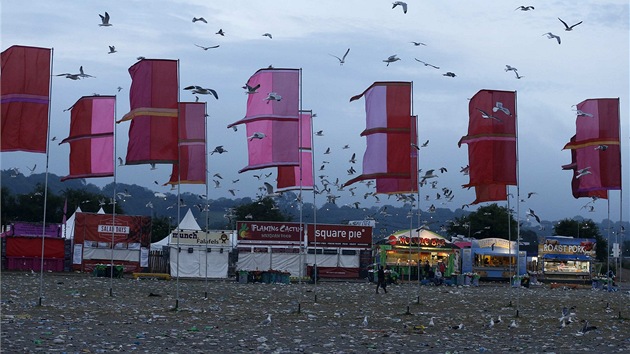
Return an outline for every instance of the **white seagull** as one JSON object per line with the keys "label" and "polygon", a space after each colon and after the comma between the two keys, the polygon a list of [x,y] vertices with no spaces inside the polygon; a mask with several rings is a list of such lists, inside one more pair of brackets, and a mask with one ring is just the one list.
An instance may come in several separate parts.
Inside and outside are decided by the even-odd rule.
{"label": "white seagull", "polygon": [[267,325],[271,324],[271,314],[268,314],[267,318],[260,323],[262,325]]}
{"label": "white seagull", "polygon": [[344,55],[340,58],[339,57],[332,54],[328,54],[338,59],[341,66],[342,65],[346,62],[345,61],[346,57],[348,54],[350,50],[350,48],[348,48]]}
{"label": "white seagull", "polygon": [[434,326],[435,325],[434,320],[435,317],[431,317],[428,325],[430,326]]}
{"label": "white seagull", "polygon": [[200,86],[188,86],[183,89],[185,90],[189,90],[194,94],[201,94],[205,95],[209,94],[213,95],[216,99],[218,99],[218,95],[216,91],[212,89],[208,88],[204,88]]}
{"label": "white seagull", "polygon": [[368,316],[365,316],[363,320],[362,325],[363,327],[367,327],[368,325]]}
{"label": "white seagull", "polygon": [[275,92],[269,92],[267,97],[263,100],[266,100],[268,104],[269,102],[270,101],[281,101],[282,97],[283,96],[281,96]]}
{"label": "white seagull", "polygon": [[540,217],[537,215],[535,213],[531,208],[528,208],[526,215],[533,217],[537,222],[538,223],[540,224]]}
{"label": "white seagull", "polygon": [[199,21],[203,22],[207,24],[207,20],[206,22],[205,18],[201,17],[199,18],[193,17],[192,22],[194,23]]}
{"label": "white seagull", "polygon": [[416,58],[413,58],[417,61],[421,63],[425,66],[429,66],[436,69],[438,69],[440,68],[436,66],[420,60]]}
{"label": "white seagull", "polygon": [[109,46],[109,50],[108,54],[116,53],[117,52],[115,48],[115,46]]}
{"label": "white seagull", "polygon": [[101,24],[98,25],[100,26],[111,26],[113,25],[109,23],[110,17],[108,13],[106,11],[104,16],[99,14],[99,15],[101,19]]}
{"label": "white seagull", "polygon": [[260,87],[262,85],[258,84],[255,86],[253,86],[253,87],[248,84],[244,85],[246,86],[241,87],[246,90],[245,94],[252,94],[257,93],[257,91]]}
{"label": "white seagull", "polygon": [[405,15],[407,12],[407,3],[402,1],[394,1],[393,4],[392,9],[396,8],[397,6],[401,6]]}
{"label": "white seagull", "polygon": [[221,45],[218,45],[206,47],[199,45],[196,44],[194,45],[200,48],[201,48],[206,51],[210,49],[218,48]]}
{"label": "white seagull", "polygon": [[261,35],[264,36],[271,38],[269,39],[272,39],[272,35],[269,33],[265,33]]}
{"label": "white seagull", "polygon": [[548,39],[552,39],[555,38],[557,40],[558,44],[561,44],[561,38],[559,36],[552,34],[554,33],[548,32],[542,35],[544,36],[546,35]]}
{"label": "white seagull", "polygon": [[254,132],[249,138],[248,136],[249,141],[251,141],[255,139],[262,139],[266,137],[267,136],[263,133],[261,132]]}
{"label": "white seagull", "polygon": [[80,76],[79,77],[87,78],[88,77],[94,77],[94,76],[86,74],[85,74],[82,66],[80,66],[80,71],[79,69],[80,73],[76,75]]}
{"label": "white seagull", "polygon": [[534,6],[521,6],[517,7],[514,11],[518,10],[525,11],[533,10],[535,9]]}
{"label": "white seagull", "polygon": [[565,27],[565,31],[572,31],[574,27],[582,23],[582,21],[579,22],[570,26],[568,26],[566,22],[559,18],[557,19],[560,20]]}
{"label": "white seagull", "polygon": [[577,170],[576,173],[577,173],[575,177],[577,179],[578,179],[588,174],[591,174],[590,170],[590,166],[582,169]]}
{"label": "white seagull", "polygon": [[477,110],[481,113],[482,118],[487,119],[494,119],[500,122],[502,122],[503,121],[499,118],[493,115],[489,114],[483,110],[482,110],[478,108],[474,108]]}
{"label": "white seagull", "polygon": [[386,67],[390,65],[388,64],[398,61],[402,59],[398,58],[396,54],[390,56],[386,59],[382,61],[387,63]]}
{"label": "white seagull", "polygon": [[496,112],[500,111],[504,113],[509,116],[511,116],[511,113],[509,109],[505,107],[504,107],[502,102],[497,101],[492,109],[492,111],[496,113]]}

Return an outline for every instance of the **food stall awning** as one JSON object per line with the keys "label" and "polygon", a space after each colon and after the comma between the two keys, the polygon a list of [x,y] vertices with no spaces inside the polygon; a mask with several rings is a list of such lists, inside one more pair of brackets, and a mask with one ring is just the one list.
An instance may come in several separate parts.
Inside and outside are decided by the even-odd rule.
{"label": "food stall awning", "polygon": [[592,260],[590,256],[585,255],[567,254],[545,254],[542,259],[550,260],[548,259],[569,260],[588,261]]}
{"label": "food stall awning", "polygon": [[490,249],[477,248],[479,249],[473,249],[475,255],[497,256],[516,256],[516,249],[512,249],[512,253],[508,253],[507,250],[505,252],[493,251]]}

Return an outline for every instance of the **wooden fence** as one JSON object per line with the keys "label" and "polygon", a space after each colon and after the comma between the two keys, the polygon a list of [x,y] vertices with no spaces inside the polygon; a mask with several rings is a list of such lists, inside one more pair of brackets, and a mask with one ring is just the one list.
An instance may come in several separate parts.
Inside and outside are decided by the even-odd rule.
{"label": "wooden fence", "polygon": [[168,258],[168,254],[166,254],[162,251],[150,251],[149,256],[149,273],[164,273],[168,274],[170,272],[170,268]]}

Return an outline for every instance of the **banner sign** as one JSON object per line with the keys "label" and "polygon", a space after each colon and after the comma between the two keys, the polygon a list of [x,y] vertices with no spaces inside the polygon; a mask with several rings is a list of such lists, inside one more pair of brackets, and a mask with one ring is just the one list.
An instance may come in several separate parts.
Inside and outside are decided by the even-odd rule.
{"label": "banner sign", "polygon": [[223,231],[214,231],[206,232],[198,230],[182,230],[172,232],[171,236],[170,245],[177,244],[179,239],[179,244],[190,245],[190,244],[207,245],[220,246],[227,247],[231,246],[229,236]]}
{"label": "banner sign", "polygon": [[302,228],[299,223],[279,222],[256,222],[258,221],[249,222],[239,221],[237,224],[237,237],[239,244],[289,244],[300,245]]}
{"label": "banner sign", "polygon": [[567,237],[556,237],[549,236],[545,237],[539,237],[538,253],[540,257],[544,256],[546,254],[557,254],[580,255],[585,255],[595,257],[596,253],[596,240],[594,239],[577,238]]}
{"label": "banner sign", "polygon": [[138,243],[142,246],[147,247],[150,245],[152,224],[151,217],[145,216],[114,215],[108,214],[75,213],[75,243],[84,243],[84,241],[92,241],[110,243],[113,237],[114,243]]}
{"label": "banner sign", "polygon": [[307,224],[308,236],[308,246],[312,247],[316,245],[324,247],[361,247],[359,248],[371,247],[372,243],[372,228],[368,226],[331,225],[329,224]]}

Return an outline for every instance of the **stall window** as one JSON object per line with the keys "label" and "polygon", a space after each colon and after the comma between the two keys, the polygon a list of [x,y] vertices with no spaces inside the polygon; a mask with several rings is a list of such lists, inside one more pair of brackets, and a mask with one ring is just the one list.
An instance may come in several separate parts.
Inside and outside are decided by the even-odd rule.
{"label": "stall window", "polygon": [[338,254],[338,253],[337,249],[325,249],[324,248],[323,253],[329,255],[333,255]]}
{"label": "stall window", "polygon": [[356,255],[357,250],[342,250],[342,255]]}

